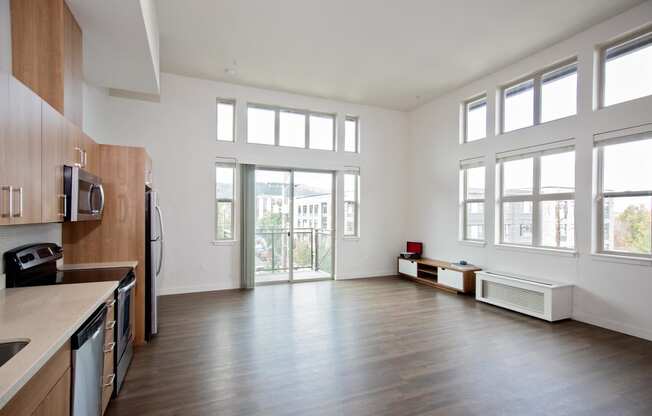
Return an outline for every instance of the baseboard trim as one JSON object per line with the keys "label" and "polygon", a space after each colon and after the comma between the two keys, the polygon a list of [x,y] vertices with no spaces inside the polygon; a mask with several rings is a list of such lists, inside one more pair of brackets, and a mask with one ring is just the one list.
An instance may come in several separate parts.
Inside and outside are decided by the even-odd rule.
{"label": "baseboard trim", "polygon": [[204,285],[202,286],[176,287],[170,288],[163,288],[159,290],[158,295],[161,296],[181,294],[195,293],[204,292],[219,291],[239,289],[239,287],[228,287],[216,285]]}
{"label": "baseboard trim", "polygon": [[648,329],[630,325],[624,323],[598,317],[592,315],[574,311],[571,319],[578,321],[622,333],[644,339],[652,341],[652,331]]}
{"label": "baseboard trim", "polygon": [[381,271],[379,272],[368,273],[360,274],[342,274],[336,276],[336,280],[347,280],[360,279],[371,278],[388,277],[392,277],[397,276],[397,271]]}

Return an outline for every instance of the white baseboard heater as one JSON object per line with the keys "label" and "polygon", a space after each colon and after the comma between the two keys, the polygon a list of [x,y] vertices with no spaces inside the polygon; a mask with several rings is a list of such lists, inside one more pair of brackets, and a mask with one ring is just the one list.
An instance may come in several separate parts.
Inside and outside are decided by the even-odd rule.
{"label": "white baseboard heater", "polygon": [[476,275],[476,300],[509,309],[552,322],[564,319],[570,318],[572,313],[572,293],[573,285],[541,279],[489,271],[478,271]]}

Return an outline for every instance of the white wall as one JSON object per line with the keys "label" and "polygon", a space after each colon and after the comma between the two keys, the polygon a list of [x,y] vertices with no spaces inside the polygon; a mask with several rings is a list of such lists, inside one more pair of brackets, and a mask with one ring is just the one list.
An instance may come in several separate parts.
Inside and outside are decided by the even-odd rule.
{"label": "white wall", "polygon": [[[340,236],[337,241],[336,272],[338,278],[347,278],[394,274],[396,269],[395,257],[404,244],[404,180],[408,116],[404,113],[308,97],[179,76],[162,73],[160,103],[108,96],[105,90],[91,87],[85,89],[85,128],[91,136],[104,143],[145,146],[153,159],[155,188],[159,191],[166,222],[166,258],[161,293],[171,293],[234,288],[239,287],[239,245],[210,245],[214,235],[214,162],[217,157],[234,157],[243,162],[263,165],[318,169],[341,170],[347,166],[359,166],[361,170],[361,239],[354,241],[343,241],[341,237],[341,204],[338,205]],[[360,115],[362,135],[362,153],[357,155],[334,152],[281,148],[246,144],[243,137],[245,105],[247,101],[334,113],[338,113],[339,150],[343,147],[343,115]],[[237,143],[219,143],[215,141],[216,97],[237,99],[238,109]]]}
{"label": "white wall", "polygon": [[[649,298],[652,291],[652,266],[607,262],[591,255],[592,161],[592,137],[594,133],[652,122],[652,96],[597,111],[592,106],[594,46],[652,21],[652,1],[646,3],[504,69],[439,98],[410,113],[411,143],[409,159],[412,167],[412,177],[421,178],[410,192],[409,239],[424,240],[426,256],[454,260],[465,259],[486,268],[560,280],[575,284],[573,314],[575,319],[652,339],[652,309]],[[497,152],[568,138],[576,138],[576,242],[579,253],[577,257],[538,253],[532,250],[518,251],[495,247],[495,211],[494,160]],[[500,85],[574,55],[579,57],[579,91],[578,116],[495,136],[495,94]],[[473,247],[458,242],[458,167],[460,159],[483,156],[487,167],[486,220],[487,246]],[[459,145],[459,111],[461,102],[483,91],[489,93],[489,136],[485,140]]]}

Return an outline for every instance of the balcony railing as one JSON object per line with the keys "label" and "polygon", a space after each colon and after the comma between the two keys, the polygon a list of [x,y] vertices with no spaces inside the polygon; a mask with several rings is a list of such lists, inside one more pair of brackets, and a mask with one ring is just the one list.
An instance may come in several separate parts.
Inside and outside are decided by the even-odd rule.
{"label": "balcony railing", "polygon": [[[294,228],[293,254],[294,270],[306,270],[332,272],[332,231],[312,228]],[[287,272],[290,268],[290,258],[289,254],[290,240],[290,229],[256,229],[255,239],[256,272]]]}

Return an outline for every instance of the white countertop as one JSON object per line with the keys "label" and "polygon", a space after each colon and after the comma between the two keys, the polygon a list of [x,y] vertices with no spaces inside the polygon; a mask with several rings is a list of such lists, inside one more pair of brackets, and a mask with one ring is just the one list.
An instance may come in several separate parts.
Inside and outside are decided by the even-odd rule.
{"label": "white countertop", "polygon": [[57,268],[62,271],[69,270],[89,269],[106,268],[110,268],[129,267],[135,269],[138,265],[138,261],[122,261],[118,262],[106,262],[90,263],[68,264],[64,264]]}
{"label": "white countertop", "polygon": [[81,325],[117,288],[118,282],[98,282],[91,283],[29,287],[0,290],[0,342],[25,339],[31,340],[25,347],[0,368],[0,409],[4,406],[65,343]]}

